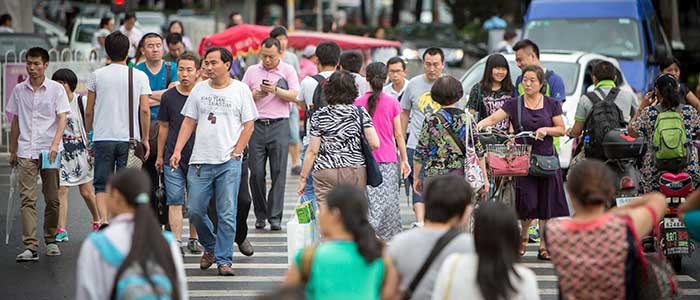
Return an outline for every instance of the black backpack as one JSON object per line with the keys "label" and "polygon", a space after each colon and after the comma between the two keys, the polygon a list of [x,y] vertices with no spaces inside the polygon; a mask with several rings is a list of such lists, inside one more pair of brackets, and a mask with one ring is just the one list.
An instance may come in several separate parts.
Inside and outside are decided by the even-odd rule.
{"label": "black backpack", "polygon": [[308,122],[311,118],[314,112],[323,107],[328,105],[324,97],[323,92],[323,88],[326,85],[328,78],[318,74],[310,76],[319,83],[318,84],[315,89],[313,94],[312,101],[312,105],[314,106],[308,109],[304,119],[305,119],[304,125],[305,129],[302,135],[306,134],[309,122]]}
{"label": "black backpack", "polygon": [[607,133],[616,128],[622,128],[626,126],[622,112],[614,102],[620,91],[618,87],[613,87],[604,99],[601,99],[595,91],[586,93],[586,95],[593,105],[589,115],[586,120],[584,126],[584,137],[588,135],[590,139],[588,145],[585,149],[585,156],[588,158],[594,158],[602,160],[607,159],[603,150],[603,140]]}

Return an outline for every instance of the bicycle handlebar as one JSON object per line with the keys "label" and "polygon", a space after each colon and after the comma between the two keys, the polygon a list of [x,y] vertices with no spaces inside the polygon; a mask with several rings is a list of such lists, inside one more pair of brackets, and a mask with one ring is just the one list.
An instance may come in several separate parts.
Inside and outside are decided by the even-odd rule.
{"label": "bicycle handlebar", "polygon": [[523,131],[519,133],[515,134],[511,134],[499,129],[489,127],[482,129],[479,135],[484,136],[493,135],[501,137],[506,139],[511,140],[518,138],[528,138],[537,139],[535,131]]}

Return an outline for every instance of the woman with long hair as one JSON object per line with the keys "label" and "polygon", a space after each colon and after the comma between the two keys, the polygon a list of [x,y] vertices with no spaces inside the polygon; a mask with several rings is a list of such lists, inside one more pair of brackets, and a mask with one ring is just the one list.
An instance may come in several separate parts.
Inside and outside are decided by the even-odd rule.
{"label": "woman with long hair", "polygon": [[[192,43],[189,37],[185,35],[185,33],[184,26],[182,22],[178,20],[174,20],[169,23],[167,32],[163,35],[166,36],[171,33],[177,33],[181,35],[183,43],[185,46],[186,51],[193,51]],[[163,42],[164,51],[166,54],[168,50],[166,42]]]}
{"label": "woman with long hair", "polygon": [[694,93],[684,84],[680,82],[681,78],[681,65],[679,60],[674,57],[669,57],[664,59],[659,62],[659,70],[661,74],[669,74],[673,76],[678,82],[678,90],[681,104],[685,104],[693,106],[696,110],[700,111],[700,101]]}
{"label": "woman with long hair", "polygon": [[[153,277],[147,276],[149,282],[140,289],[146,293],[165,293],[168,299],[188,299],[188,295],[183,262],[179,248],[171,234],[162,232],[149,203],[150,181],[148,175],[139,169],[125,169],[110,178],[107,187],[108,198],[107,203],[109,211],[113,217],[108,227],[89,236],[82,245],[78,260],[77,277],[77,299],[117,299],[121,291],[116,285],[123,276],[134,275],[124,272],[139,264],[145,272],[159,270],[164,273],[170,289],[156,289],[168,285],[151,281]],[[124,258],[120,262],[114,258]]]}
{"label": "woman with long hair", "polygon": [[353,74],[346,71],[336,71],[328,79],[323,89],[324,96],[328,105],[320,108],[314,112],[309,121],[309,145],[304,159],[297,192],[299,196],[304,195],[307,179],[313,167],[313,184],[316,197],[320,206],[325,200],[327,195],[335,186],[343,184],[355,186],[364,189],[366,185],[366,163],[362,151],[361,141],[363,133],[373,151],[379,148],[380,142],[370,116],[364,108],[356,107],[353,103],[358,93]]}
{"label": "woman with long hair", "polygon": [[[366,77],[372,90],[357,99],[354,104],[365,108],[369,113],[380,141],[380,148],[372,152],[378,164],[384,180],[380,186],[367,188],[369,199],[369,221],[379,237],[386,242],[401,231],[399,188],[399,177],[406,178],[410,173],[410,166],[408,161],[405,142],[400,119],[401,107],[397,100],[383,93],[382,90],[387,79],[387,66],[383,63],[377,62],[366,66]],[[397,144],[400,160],[400,165],[397,158]]]}
{"label": "woman with long hair", "polygon": [[560,299],[638,299],[632,282],[634,266],[641,246],[637,237],[647,235],[664,215],[667,206],[665,197],[658,193],[647,194],[628,204],[606,211],[607,204],[615,200],[615,177],[611,169],[602,162],[591,159],[585,159],[574,166],[569,172],[566,187],[573,207],[576,213],[572,218],[560,218],[547,223],[543,236],[549,250],[559,282]]}
{"label": "woman with long hair", "polygon": [[328,194],[324,209],[320,210],[319,217],[321,233],[325,241],[318,246],[304,249],[298,253],[294,262],[286,276],[283,285],[287,287],[304,286],[309,300],[339,299],[363,299],[368,300],[395,299],[398,288],[398,275],[388,262],[388,259],[383,259],[383,244],[376,236],[367,218],[368,201],[364,190],[353,186],[341,185],[336,187]]}
{"label": "woman with long hair", "polygon": [[[656,124],[659,114],[665,111],[676,111],[680,113],[683,120],[686,137],[686,141],[692,141],[694,134],[700,132],[700,115],[693,106],[682,104],[678,88],[678,83],[675,76],[668,74],[661,74],[655,82],[653,92],[644,97],[636,114],[630,123],[629,130],[630,135],[635,137],[642,136],[648,141],[648,146],[642,164],[642,186],[645,192],[659,191],[659,184],[658,180],[660,173],[655,162],[655,153],[653,145],[653,140]],[[687,166],[677,171],[690,173],[693,179],[693,185],[696,186],[700,181],[700,166],[698,162],[698,154],[694,147],[688,148],[690,159]]]}
{"label": "woman with long hair", "polygon": [[[488,117],[502,107],[506,100],[511,98],[513,94],[514,88],[512,81],[508,62],[502,54],[493,54],[488,57],[486,62],[482,79],[472,87],[469,96],[469,100],[467,106],[471,114],[476,118],[477,122],[482,120]],[[504,120],[494,125],[501,130],[508,130],[509,124],[508,120]]]}
{"label": "woman with long hair", "polygon": [[473,235],[476,254],[453,254],[447,257],[439,272],[432,298],[434,300],[463,299],[467,298],[477,300],[534,300],[539,299],[536,275],[529,269],[519,264],[519,240],[520,232],[517,215],[514,209],[500,202],[484,202],[474,212],[474,230]]}

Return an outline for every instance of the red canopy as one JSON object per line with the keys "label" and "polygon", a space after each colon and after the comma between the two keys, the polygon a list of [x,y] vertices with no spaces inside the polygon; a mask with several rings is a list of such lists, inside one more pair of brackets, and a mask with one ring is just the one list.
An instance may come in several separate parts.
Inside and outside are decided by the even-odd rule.
{"label": "red canopy", "polygon": [[400,42],[351,35],[343,34],[328,33],[304,31],[297,31],[290,34],[288,47],[296,49],[303,49],[309,45],[317,45],[321,42],[326,41],[335,41],[343,50],[352,49],[390,48],[396,48],[400,47]]}
{"label": "red canopy", "polygon": [[228,48],[233,54],[235,56],[241,55],[246,56],[252,52],[256,52],[259,50],[262,40],[268,37],[273,27],[247,24],[241,24],[212,35],[207,36],[202,39],[198,51],[200,55],[203,55],[205,50],[211,47],[218,46]]}

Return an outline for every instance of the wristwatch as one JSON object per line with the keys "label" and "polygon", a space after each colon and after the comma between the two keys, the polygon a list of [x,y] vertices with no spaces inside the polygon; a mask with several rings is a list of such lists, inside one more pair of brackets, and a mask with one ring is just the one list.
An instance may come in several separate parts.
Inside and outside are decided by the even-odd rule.
{"label": "wristwatch", "polygon": [[232,152],[231,157],[235,160],[241,160],[243,156],[243,153],[237,154],[234,152]]}

